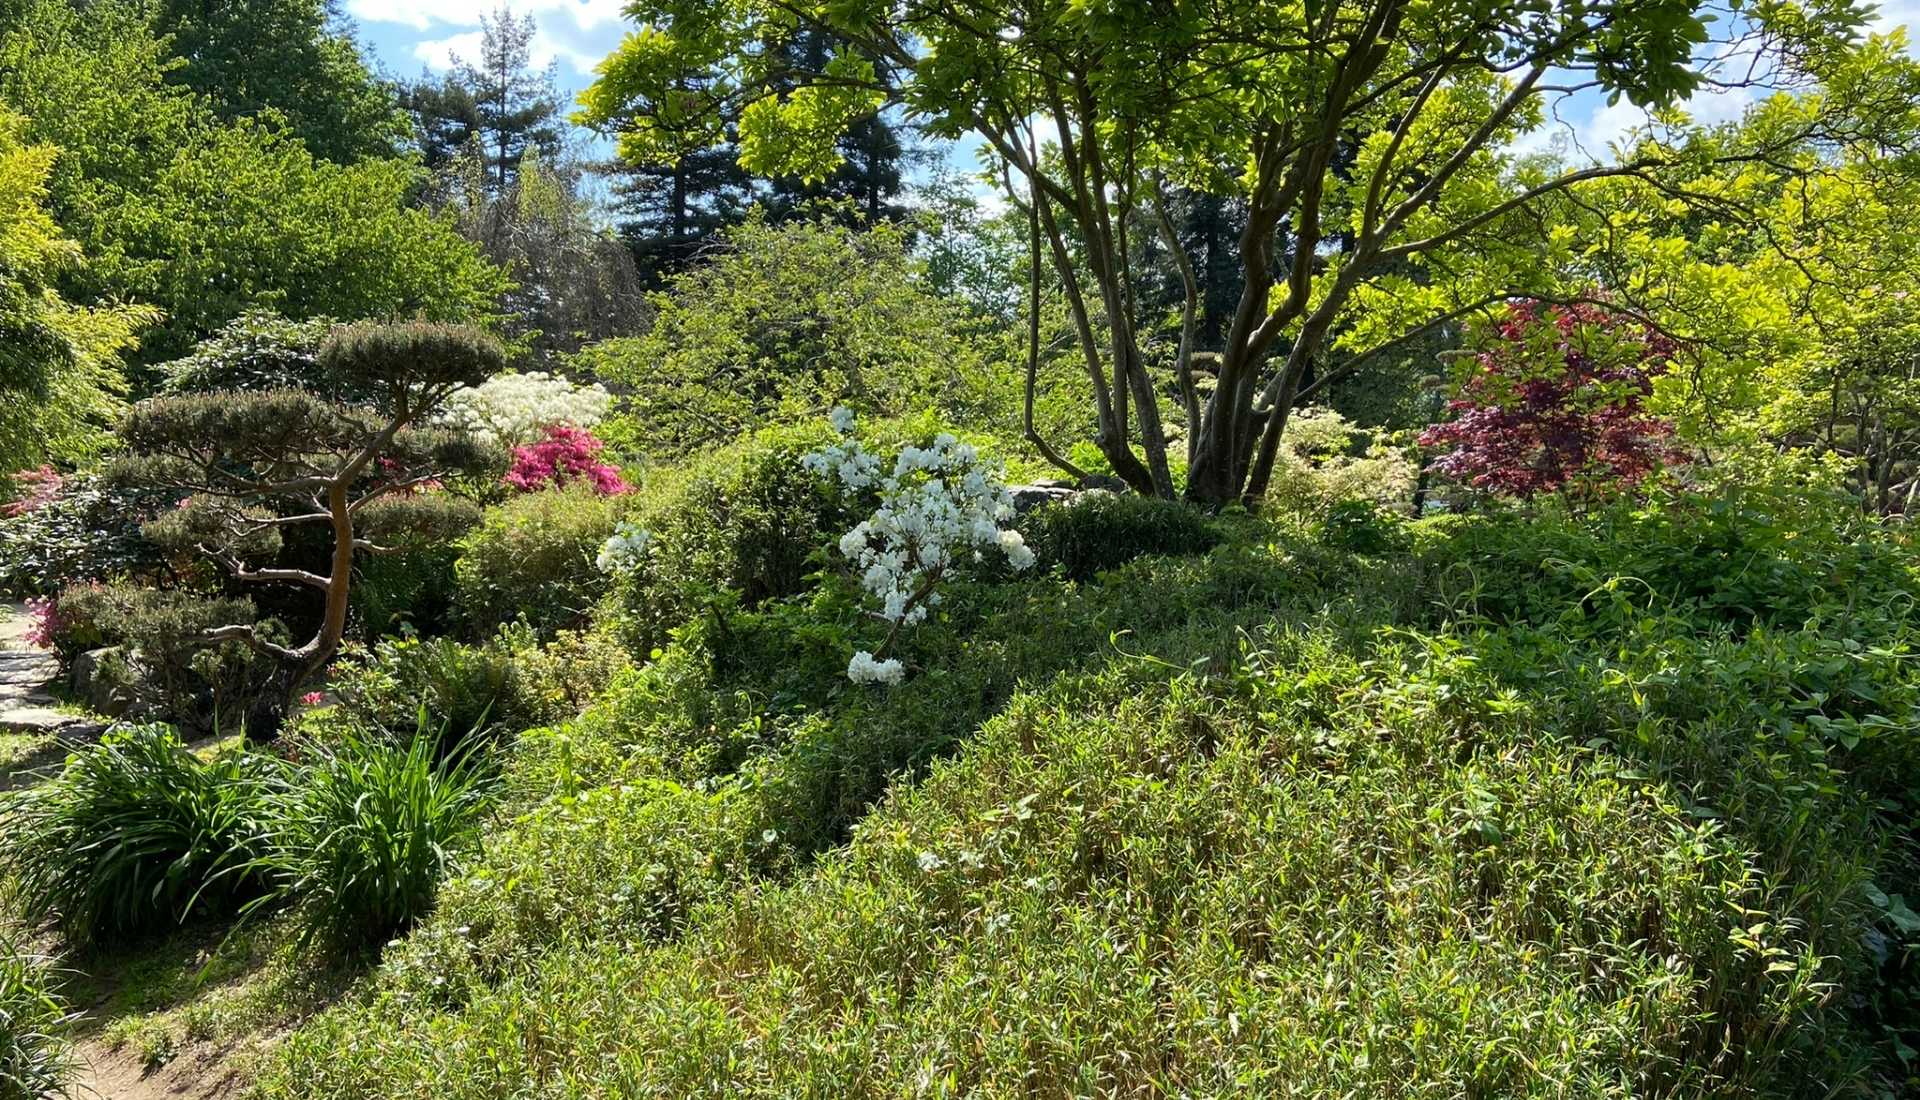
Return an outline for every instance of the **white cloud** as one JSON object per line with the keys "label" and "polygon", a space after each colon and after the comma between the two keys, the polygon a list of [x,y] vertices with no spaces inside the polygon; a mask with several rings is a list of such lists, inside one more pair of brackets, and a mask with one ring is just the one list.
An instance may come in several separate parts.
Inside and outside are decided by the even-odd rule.
{"label": "white cloud", "polygon": [[[349,0],[348,10],[355,18],[375,22],[395,23],[426,30],[437,24],[461,27],[479,27],[483,15],[495,11],[495,5],[454,0]],[[552,17],[562,17],[573,26],[585,32],[623,21],[623,0],[517,0],[509,5],[517,14],[533,14],[544,24]]]}
{"label": "white cloud", "polygon": [[413,56],[434,70],[450,70],[458,58],[474,59],[478,56],[482,42],[481,32],[474,31],[417,43],[413,48]]}
{"label": "white cloud", "polygon": [[[517,14],[534,16],[538,27],[531,48],[533,62],[540,67],[556,60],[586,76],[617,45],[625,30],[622,0],[515,0],[508,6]],[[454,56],[473,57],[478,51],[479,33],[482,17],[495,11],[494,4],[436,0],[349,0],[347,10],[357,19],[370,23],[396,24],[418,31],[450,30],[458,32],[421,40],[412,46],[412,55],[435,69],[448,69]]]}

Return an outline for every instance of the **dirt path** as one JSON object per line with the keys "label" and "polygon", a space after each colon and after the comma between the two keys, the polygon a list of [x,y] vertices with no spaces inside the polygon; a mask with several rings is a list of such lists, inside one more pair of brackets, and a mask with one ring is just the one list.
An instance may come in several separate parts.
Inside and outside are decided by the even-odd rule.
{"label": "dirt path", "polygon": [[[58,701],[48,690],[60,673],[59,660],[51,653],[33,646],[26,638],[33,622],[25,605],[0,601],[0,734],[14,735],[17,744],[24,741],[27,751],[0,764],[0,790],[35,781],[40,767],[56,762],[67,750],[67,741],[97,734],[105,725],[58,707]],[[76,1100],[218,1100],[238,1093],[231,1078],[198,1073],[197,1059],[184,1058],[150,1075],[132,1049],[114,1050],[97,1041],[85,1041],[76,1050],[78,1069],[69,1095]]]}
{"label": "dirt path", "polygon": [[137,1052],[127,1045],[116,1050],[98,1042],[86,1042],[76,1052],[81,1067],[68,1094],[71,1100],[225,1100],[239,1096],[245,1087],[239,1076],[210,1053],[188,1051],[148,1074]]}

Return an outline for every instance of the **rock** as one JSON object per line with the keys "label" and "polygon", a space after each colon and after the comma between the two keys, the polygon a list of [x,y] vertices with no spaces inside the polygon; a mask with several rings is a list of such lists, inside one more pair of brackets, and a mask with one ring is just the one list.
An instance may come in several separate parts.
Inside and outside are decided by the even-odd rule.
{"label": "rock", "polygon": [[89,740],[97,738],[108,726],[81,716],[56,710],[49,706],[18,706],[0,711],[0,732],[31,735],[52,734],[68,740]]}
{"label": "rock", "polygon": [[1077,492],[1071,484],[1063,482],[1040,482],[1035,484],[1007,486],[1017,513],[1024,514],[1042,505],[1065,502],[1073,498]]}
{"label": "rock", "polygon": [[112,718],[124,717],[132,707],[134,700],[133,692],[109,676],[102,675],[103,664],[119,655],[120,651],[117,646],[85,651],[74,659],[70,676],[70,684],[74,698],[94,712]]}
{"label": "rock", "polygon": [[0,693],[13,694],[25,694],[36,690],[58,673],[58,660],[52,654],[29,650],[0,650]]}

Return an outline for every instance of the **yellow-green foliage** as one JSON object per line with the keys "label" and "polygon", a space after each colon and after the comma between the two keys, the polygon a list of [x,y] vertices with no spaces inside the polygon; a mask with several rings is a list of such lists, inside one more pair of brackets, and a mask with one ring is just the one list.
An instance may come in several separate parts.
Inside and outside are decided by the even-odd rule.
{"label": "yellow-green foliage", "polygon": [[105,444],[107,428],[121,409],[125,385],[119,357],[133,345],[136,332],[159,316],[154,310],[138,307],[81,308],[64,301],[53,288],[54,278],[81,261],[78,246],[62,234],[46,210],[48,178],[58,151],[24,141],[25,120],[0,103],[0,473],[54,458],[69,460],[85,457]]}
{"label": "yellow-green foliage", "polygon": [[1407,449],[1380,438],[1380,433],[1360,429],[1332,408],[1308,407],[1293,412],[1280,444],[1271,494],[1275,501],[1313,513],[1321,513],[1334,504],[1350,500],[1367,501],[1397,512],[1409,512],[1419,468]]}

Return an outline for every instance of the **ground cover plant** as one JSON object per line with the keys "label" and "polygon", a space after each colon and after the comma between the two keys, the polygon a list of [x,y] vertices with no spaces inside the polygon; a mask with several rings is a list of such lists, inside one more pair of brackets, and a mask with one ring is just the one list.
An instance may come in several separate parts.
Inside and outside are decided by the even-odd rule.
{"label": "ground cover plant", "polygon": [[[1867,944],[1904,942],[1889,884],[1904,881],[1911,855],[1873,841],[1908,796],[1911,631],[1898,617],[1864,616],[1856,649],[1805,627],[1770,629],[1710,598],[1621,595],[1584,610],[1576,591],[1516,622],[1448,609],[1443,563],[1406,585],[1420,550],[1373,558],[1329,552],[1309,533],[1251,523],[1203,559],[1141,558],[1088,591],[1063,578],[1051,599],[1024,582],[955,593],[948,623],[913,635],[932,674],[888,688],[824,688],[836,652],[817,638],[833,602],[768,611],[678,641],[710,652],[670,654],[578,723],[532,737],[508,784],[529,802],[364,997],[298,1035],[267,1095],[343,1095],[451,1081],[475,1097],[551,1088],[889,1095],[918,1088],[1242,1092],[1248,1088],[1375,1089],[1418,1078],[1444,1091],[1792,1094],[1808,1082],[1898,1080],[1887,1054],[1913,1024],[1900,1006],[1902,948],[1883,958]],[[1519,516],[1487,524],[1537,552],[1561,536]],[[865,810],[898,767],[932,774]],[[743,729],[724,730],[726,704],[759,690]],[[709,677],[699,713],[683,717],[686,676]],[[1835,546],[1783,553],[1779,564],[1816,567]],[[1619,555],[1615,542],[1589,537],[1590,554]],[[1169,592],[1205,591],[1193,609]]]}
{"label": "ground cover plant", "polygon": [[56,981],[47,960],[10,941],[0,943],[0,1095],[30,1099],[57,1094],[71,1073],[70,1039],[63,1031],[71,1016],[55,990]]}
{"label": "ground cover plant", "polygon": [[[1352,1096],[1886,1100],[1920,1093],[1920,562],[1911,517],[1920,498],[1920,60],[1895,7],[1662,0],[1149,4],[634,0],[614,13],[441,5],[407,20],[375,3],[0,0],[0,602],[0,791],[0,1098],[145,1092],[274,1100],[680,1096]],[[392,79],[395,48],[436,68]]]}

